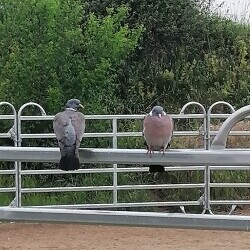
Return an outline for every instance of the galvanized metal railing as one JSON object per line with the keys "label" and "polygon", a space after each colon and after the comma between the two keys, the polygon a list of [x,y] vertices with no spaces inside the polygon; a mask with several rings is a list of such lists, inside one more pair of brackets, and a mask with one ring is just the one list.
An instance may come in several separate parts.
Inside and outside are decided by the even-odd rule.
{"label": "galvanized metal railing", "polygon": [[[185,206],[198,205],[202,205],[204,209],[203,213],[207,212],[212,213],[211,209],[211,205],[218,204],[228,204],[232,205],[241,204],[250,204],[250,201],[241,200],[235,201],[211,200],[210,195],[210,188],[225,187],[248,187],[248,183],[211,183],[210,176],[210,170],[238,170],[240,169],[249,170],[250,166],[245,166],[241,167],[237,166],[175,166],[165,167],[165,171],[186,171],[190,170],[197,171],[204,171],[204,182],[193,184],[188,183],[182,184],[134,185],[119,185],[117,180],[118,173],[127,173],[144,172],[148,171],[148,167],[118,167],[116,163],[107,168],[100,168],[82,169],[74,172],[75,174],[80,173],[113,173],[113,186],[96,186],[74,187],[56,187],[44,188],[40,187],[32,188],[22,188],[22,175],[52,174],[64,174],[68,173],[58,170],[22,170],[20,161],[16,161],[14,170],[0,170],[0,174],[15,174],[16,178],[15,187],[9,188],[0,188],[0,192],[12,191],[16,193],[15,207],[22,207],[21,199],[23,194],[42,192],[92,191],[107,190],[113,192],[113,202],[109,204],[91,204],[59,205],[48,205],[47,207],[87,208],[126,207],[164,206],[179,206],[185,212]],[[195,201],[182,201],[176,202],[172,201],[156,202],[130,202],[124,203],[118,202],[118,191],[124,190],[151,189],[171,189],[184,188],[196,188],[204,190],[204,195]],[[217,133],[216,131],[210,131],[211,118],[227,118],[231,114],[213,114],[212,111],[216,105],[227,105],[233,113],[235,109],[229,104],[225,102],[217,102],[210,106],[208,113],[202,104],[195,102],[190,102],[183,106],[180,113],[171,115],[174,120],[179,119],[200,119],[202,122],[203,131],[196,130],[194,131],[174,131],[174,136],[203,136],[203,148],[207,151],[210,147],[211,141],[211,137]],[[22,133],[22,121],[47,120],[52,121],[55,116],[47,115],[44,109],[39,104],[30,102],[25,104],[19,109],[18,114],[14,113],[14,122],[16,131],[15,146],[21,147],[22,140],[27,139],[56,138],[54,133],[42,133],[32,134]],[[103,137],[112,138],[112,146],[115,150],[118,144],[117,142],[119,137],[138,137],[142,136],[141,131],[119,132],[117,122],[124,119],[139,120],[143,119],[145,115],[94,115],[90,116],[86,115],[86,120],[112,120],[112,132],[106,133],[85,133],[84,137]],[[34,106],[40,109],[41,116],[26,116],[22,115],[24,110],[29,106]],[[202,113],[194,114],[186,114],[184,113],[189,107],[194,105],[200,108]],[[229,134],[237,135],[249,135],[250,131],[234,131]]]}
{"label": "galvanized metal railing", "polygon": [[[197,201],[179,202],[154,202],[134,203],[118,204],[118,191],[122,190],[143,189],[154,189],[179,188],[204,188],[204,184],[189,184],[177,185],[175,184],[161,185],[157,187],[157,185],[142,185],[144,186],[135,185],[119,186],[117,182],[117,175],[118,171],[117,164],[113,164],[112,173],[113,171],[113,186],[86,187],[66,188],[39,188],[41,189],[28,188],[24,189],[20,187],[20,194],[25,193],[38,192],[36,191],[45,192],[50,192],[79,191],[87,191],[109,190],[113,192],[113,200],[112,204],[91,204],[81,205],[81,207],[92,207],[97,208],[110,206],[113,207],[120,207],[122,206],[127,207],[154,206],[158,205],[161,206],[166,205],[166,204],[179,206],[188,205],[197,205],[200,203]],[[112,133],[85,133],[84,137],[112,137],[113,148],[117,148],[117,141],[118,137],[127,137],[129,136],[138,137],[142,136],[142,133],[137,131],[135,132],[117,132],[117,121],[126,119],[141,120],[144,118],[144,115],[95,115],[93,116],[86,116],[86,119],[95,120],[112,120]],[[21,125],[22,121],[37,120],[53,120],[54,116],[37,116],[33,117],[29,116],[23,116],[21,115],[24,108],[28,106],[33,105],[33,103],[28,103],[21,107],[18,113],[18,126],[19,130],[18,133],[21,146],[21,140],[29,138],[35,139],[44,138],[53,138],[56,136],[52,133],[48,134],[23,134],[21,130]],[[203,119],[203,126],[205,126],[206,120],[206,114],[192,114],[184,115],[183,113],[189,105],[197,105],[197,103],[191,102],[184,106],[179,115],[172,115],[172,119],[198,119]],[[191,135],[199,135],[199,131],[175,131],[174,134],[176,136]],[[91,171],[94,173],[98,173],[100,169],[96,169]],[[131,169],[127,168],[122,171],[130,172]],[[49,174],[49,170],[44,172],[45,174]],[[41,106],[42,113],[45,113]],[[20,208],[21,203],[17,204]],[[88,169],[85,173],[89,173]],[[203,106],[203,113],[205,110]],[[202,106],[200,103],[198,106]],[[146,171],[145,167],[143,171]],[[23,170],[22,173],[26,173]],[[72,207],[76,207],[73,204]]]}
{"label": "galvanized metal railing", "polygon": [[[0,138],[7,138],[12,139],[14,143],[14,147],[17,147],[18,145],[17,125],[17,113],[15,108],[11,103],[7,102],[0,102],[0,108],[5,107],[3,106],[11,108],[12,114],[8,115],[0,115],[0,120],[9,120],[13,121],[13,125],[10,128],[7,133],[0,133]],[[12,172],[15,176],[15,187],[12,187],[0,188],[0,192],[15,192],[15,196],[18,197],[19,193],[19,189],[17,188],[18,180],[18,174],[17,176],[18,168],[18,164],[16,161],[14,164],[14,170],[1,170],[0,168],[0,175],[3,174],[12,174]],[[14,199],[14,203],[16,202]]]}
{"label": "galvanized metal railing", "polygon": [[134,226],[153,227],[159,227],[191,229],[203,229],[239,231],[244,231],[249,232],[250,228],[250,216],[241,216],[233,215],[229,216],[225,215],[221,215],[191,214],[168,213],[164,212],[145,212],[123,211],[78,210],[74,209],[57,209],[49,208],[51,209],[41,208],[18,208],[0,207],[0,220],[7,221],[21,221],[41,223],[43,222],[58,223],[79,223],[95,225],[95,224],[100,225]]}

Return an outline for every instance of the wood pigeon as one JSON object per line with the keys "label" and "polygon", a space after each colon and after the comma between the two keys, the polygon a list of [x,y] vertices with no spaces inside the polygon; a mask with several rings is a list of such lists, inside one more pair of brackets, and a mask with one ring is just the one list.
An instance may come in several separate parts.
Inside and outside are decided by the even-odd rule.
{"label": "wood pigeon", "polygon": [[166,114],[166,113],[161,106],[155,106],[150,112],[144,119],[143,124],[143,135],[145,139],[147,146],[148,149],[147,154],[149,153],[151,158],[151,153],[155,151],[163,151],[163,155],[164,154],[166,149],[171,144],[169,144],[173,134],[173,121],[171,117]]}
{"label": "wood pigeon", "polygon": [[[165,153],[165,149],[169,147],[173,132],[173,122],[172,118],[168,116],[161,106],[155,106],[148,115],[144,118],[143,125],[143,135],[145,139],[145,143],[148,149],[147,154],[149,153],[151,158],[151,153],[155,151],[153,150],[159,151],[163,150],[163,154]],[[160,165],[150,165],[149,168],[149,173],[163,172],[165,171],[164,166]]]}
{"label": "wood pigeon", "polygon": [[80,168],[79,153],[79,148],[85,129],[85,119],[84,114],[77,111],[83,107],[78,99],[70,99],[66,104],[65,110],[56,114],[54,118],[53,124],[53,128],[60,148],[61,158],[59,164],[59,169],[67,171],[72,170],[76,170]]}

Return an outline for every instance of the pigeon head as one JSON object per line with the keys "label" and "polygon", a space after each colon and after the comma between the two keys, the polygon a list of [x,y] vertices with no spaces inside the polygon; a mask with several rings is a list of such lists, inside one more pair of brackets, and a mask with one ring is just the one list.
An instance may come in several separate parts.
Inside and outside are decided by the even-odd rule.
{"label": "pigeon head", "polygon": [[166,115],[166,114],[163,109],[163,107],[159,106],[154,106],[150,113],[151,116],[157,116],[161,118],[161,116]]}
{"label": "pigeon head", "polygon": [[71,110],[76,111],[80,108],[84,108],[83,107],[81,103],[78,99],[71,99],[67,101],[66,106],[66,110]]}

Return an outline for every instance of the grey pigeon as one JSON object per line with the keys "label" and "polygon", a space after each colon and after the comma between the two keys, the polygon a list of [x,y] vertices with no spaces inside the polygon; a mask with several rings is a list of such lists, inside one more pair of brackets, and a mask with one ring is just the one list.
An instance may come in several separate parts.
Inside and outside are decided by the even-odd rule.
{"label": "grey pigeon", "polygon": [[76,170],[80,168],[79,153],[79,148],[85,129],[85,119],[84,114],[77,111],[83,107],[78,99],[70,99],[67,103],[64,111],[56,114],[53,123],[53,128],[60,148],[61,158],[59,164],[59,169],[67,171],[72,170]]}
{"label": "grey pigeon", "polygon": [[144,119],[143,124],[143,133],[147,146],[148,149],[147,154],[149,153],[151,157],[151,153],[155,151],[162,151],[164,155],[167,146],[168,147],[172,137],[173,131],[173,121],[171,117],[166,114],[166,113],[161,106],[155,106],[150,112]]}

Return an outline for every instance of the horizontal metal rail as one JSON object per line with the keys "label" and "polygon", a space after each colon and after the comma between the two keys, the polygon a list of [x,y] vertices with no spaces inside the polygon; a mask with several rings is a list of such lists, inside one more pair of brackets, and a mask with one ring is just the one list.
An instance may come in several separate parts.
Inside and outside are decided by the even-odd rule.
{"label": "horizontal metal rail", "polygon": [[[110,120],[114,119],[123,120],[127,120],[142,119],[144,118],[146,114],[144,115],[85,115],[85,119],[88,120]],[[20,116],[20,119],[23,121],[42,120],[52,120],[54,119],[54,115],[44,115],[40,116]],[[174,119],[185,119],[204,118],[204,114],[168,114]]]}
{"label": "horizontal metal rail", "polygon": [[10,133],[0,133],[0,138],[10,138],[11,137]]}
{"label": "horizontal metal rail", "polygon": [[[85,115],[85,119],[88,120],[112,120],[110,119],[126,120],[142,119],[144,118],[146,114],[144,115]],[[204,114],[168,114],[174,119],[199,119],[204,118]],[[52,120],[54,119],[54,115],[32,116],[24,116],[24,115],[19,118],[23,121],[43,120]],[[224,119],[228,118],[231,114],[210,114],[210,118],[219,119]],[[14,115],[5,115],[4,114],[3,119],[13,119]],[[246,119],[250,119],[250,116],[247,116]],[[0,119],[2,119],[2,116],[0,116]]]}
{"label": "horizontal metal rail", "polygon": [[[50,175],[67,174],[70,172],[66,171],[63,171],[58,169],[48,170],[41,170],[37,169],[39,170],[21,170],[21,174],[24,175]],[[106,168],[100,168],[82,169],[71,172],[71,174],[102,173],[112,173],[114,172],[114,168],[108,167]],[[164,167],[165,171],[203,171],[205,167],[206,166],[175,166],[177,167],[167,166],[169,167]],[[133,173],[148,172],[149,168],[147,167],[118,167],[116,171],[119,173]],[[233,170],[237,170],[241,171],[250,170],[250,166],[209,166],[210,170],[226,170],[230,171]],[[17,172],[13,169],[14,170],[0,170],[0,175],[12,175],[16,173]]]}
{"label": "horizontal metal rail", "polygon": [[[239,150],[228,149],[226,150],[201,150],[179,149],[170,149],[164,154],[156,152],[150,157],[146,154],[147,150],[137,149],[107,149],[85,148],[80,148],[80,159],[81,163],[91,163],[114,164],[114,163],[121,164],[132,164],[155,165],[181,165],[185,166],[190,165],[205,165],[207,164],[217,166],[226,166],[230,165],[239,166],[249,166],[250,162],[250,150],[245,149]],[[39,162],[58,162],[60,157],[59,148],[29,147],[0,147],[0,160],[5,161]]]}
{"label": "horizontal metal rail", "polygon": [[[60,208],[58,209],[65,208],[83,209],[92,208],[96,209],[113,208],[131,208],[150,207],[156,207],[154,206],[160,207],[167,206],[165,207],[182,206],[196,206],[200,205],[200,201],[170,201],[166,202],[125,202],[127,203],[117,202],[114,206],[114,203],[93,204],[81,204],[61,205],[53,205],[37,206],[33,206],[32,207],[41,208]],[[32,206],[26,206],[26,207],[30,207]]]}
{"label": "horizontal metal rail", "polygon": [[88,186],[84,187],[56,187],[38,188],[23,188],[21,189],[21,193],[43,193],[48,192],[46,193],[55,192],[71,192],[88,191],[110,191],[114,189],[114,187],[112,186]]}
{"label": "horizontal metal rail", "polygon": [[11,175],[16,173],[17,172],[13,169],[14,170],[0,170],[0,175]]}
{"label": "horizontal metal rail", "polygon": [[[136,119],[142,119],[144,118],[146,114],[144,115],[85,115],[86,120],[110,120],[115,118],[116,119],[122,120],[131,119],[131,120]],[[204,118],[204,114],[170,114],[171,117],[175,119],[193,119]],[[25,115],[19,117],[23,121],[42,120],[54,120],[54,115],[33,116],[23,116]],[[210,114],[210,118],[220,119],[224,119],[228,118],[231,114]],[[12,119],[15,117],[12,115],[3,115],[4,119]],[[246,119],[250,119],[250,116],[247,116]],[[2,116],[0,116],[0,119],[2,119]]]}
{"label": "horizontal metal rail", "polygon": [[236,187],[246,188],[250,188],[250,183],[210,183],[210,187],[215,188],[222,187],[226,188],[227,187],[237,188]]}
{"label": "horizontal metal rail", "polygon": [[15,119],[15,115],[0,115],[0,120],[14,120]]}
{"label": "horizontal metal rail", "polygon": [[[39,139],[43,138],[46,139],[51,138],[55,138],[55,134],[53,133],[46,133],[42,134],[40,133],[32,134],[28,134],[22,133],[24,134],[20,134],[20,138],[25,139]],[[110,138],[114,136],[112,132],[108,133],[86,133],[82,136],[85,138],[101,138],[101,137],[105,138]],[[201,136],[201,135],[200,131],[177,131],[172,134],[175,136]],[[116,135],[118,137],[140,137],[142,136],[142,132],[117,132]],[[232,131],[228,134],[231,136],[250,136],[250,131]],[[211,131],[209,135],[214,136],[217,134],[217,131]],[[10,135],[6,133],[2,137],[2,138],[6,137],[10,137]],[[0,137],[1,139],[1,135],[0,133]]]}
{"label": "horizontal metal rail", "polygon": [[194,184],[164,184],[146,185],[129,185],[117,186],[117,189],[120,190],[136,190],[141,189],[145,190],[152,189],[174,189],[191,188],[203,188],[204,186],[204,184],[202,183]]}
{"label": "horizontal metal rail", "polygon": [[1,186],[0,191],[0,193],[2,193],[15,192],[16,190],[16,188],[14,187],[2,188]]}
{"label": "horizontal metal rail", "polygon": [[77,210],[54,209],[34,208],[0,208],[0,219],[10,221],[21,221],[44,222],[53,222],[93,224],[119,225],[134,226],[166,227],[180,228],[213,229],[250,231],[250,216],[234,216],[213,215],[181,214],[160,213],[150,212],[139,212],[119,211]]}
{"label": "horizontal metal rail", "polygon": [[230,171],[235,170],[245,171],[246,170],[250,170],[250,164],[249,166],[245,165],[247,166],[233,166],[229,165],[231,166],[210,166],[209,169],[212,170],[226,170]]}
{"label": "horizontal metal rail", "polygon": [[[53,133],[48,133],[40,134],[42,133],[39,133],[35,134],[20,134],[20,138],[25,139],[35,139],[46,138],[44,139],[51,138],[55,138],[55,134]],[[95,138],[106,137],[112,137],[115,135],[111,132],[109,133],[84,133],[83,137],[88,138],[92,138],[97,137]],[[200,136],[200,132],[198,131],[178,131],[173,133],[175,137],[176,136]],[[142,132],[117,132],[116,135],[118,137],[142,137]]]}
{"label": "horizontal metal rail", "polygon": [[[23,175],[38,175],[43,174],[41,175],[60,174],[68,174],[68,172],[57,169],[58,170],[22,170],[21,173]],[[90,169],[83,169],[77,170],[72,172],[72,174],[91,173],[112,173],[114,172],[114,168],[92,168]],[[150,168],[146,167],[139,167],[141,168],[136,167],[130,168],[132,167],[119,167],[115,170],[119,173],[131,173],[148,172]],[[186,171],[193,170],[191,171],[198,170],[204,170],[204,166],[187,166],[185,167],[165,167],[165,171]],[[11,170],[14,175],[15,171]],[[1,175],[1,170],[0,173]]]}
{"label": "horizontal metal rail", "polygon": [[210,200],[210,204],[213,205],[236,205],[234,204],[241,205],[246,205],[250,204],[250,200]]}
{"label": "horizontal metal rail", "polygon": [[[231,116],[231,114],[210,114],[210,118],[223,119],[225,119]],[[249,115],[244,118],[245,119],[250,119],[250,116]]]}
{"label": "horizontal metal rail", "polygon": [[[250,135],[250,131],[238,131],[234,130],[236,131],[231,131],[229,132],[229,136],[248,136]],[[210,135],[213,136],[217,134],[219,132],[217,131],[210,131]]]}
{"label": "horizontal metal rail", "polygon": [[231,114],[226,113],[224,114],[210,114],[210,118],[220,119],[224,119],[228,118]]}
{"label": "horizontal metal rail", "polygon": [[[114,190],[115,186],[86,186],[84,187],[57,187],[37,188],[22,188],[21,191],[23,193],[32,193],[51,192],[66,192],[93,191],[110,191]],[[138,190],[143,189],[143,190],[164,189],[171,189],[192,188],[203,188],[205,184],[160,184],[156,185],[129,185],[117,186],[117,190]]]}

